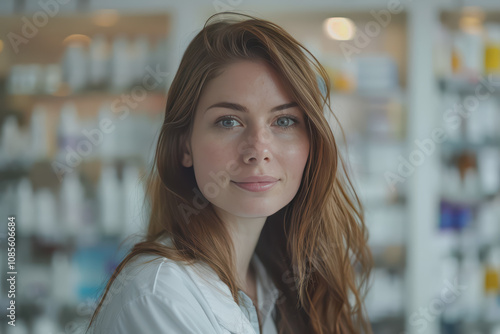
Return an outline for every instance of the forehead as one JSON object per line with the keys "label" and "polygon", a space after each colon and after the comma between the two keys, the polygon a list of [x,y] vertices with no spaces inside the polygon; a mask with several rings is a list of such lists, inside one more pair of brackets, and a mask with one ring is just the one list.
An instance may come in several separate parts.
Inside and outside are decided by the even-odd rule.
{"label": "forehead", "polygon": [[276,99],[289,99],[289,95],[282,80],[274,68],[269,64],[262,60],[242,60],[230,64],[223,68],[221,74],[207,83],[203,90],[201,100],[225,98],[227,99],[244,98],[254,98],[258,96],[261,99],[268,97]]}

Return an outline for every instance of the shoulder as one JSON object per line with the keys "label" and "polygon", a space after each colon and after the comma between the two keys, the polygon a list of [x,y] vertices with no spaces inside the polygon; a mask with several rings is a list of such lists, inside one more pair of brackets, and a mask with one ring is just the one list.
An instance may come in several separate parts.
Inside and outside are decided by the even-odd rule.
{"label": "shoulder", "polygon": [[[202,327],[213,327],[215,321],[210,309],[203,299],[200,291],[188,273],[187,264],[154,255],[139,255],[126,265],[113,282],[103,303],[96,322],[100,329],[106,329],[110,333],[132,333],[134,328],[142,332],[157,332],[156,327],[178,328],[180,331],[193,317],[198,320],[189,326]],[[150,330],[144,331],[146,324]]]}
{"label": "shoulder", "polygon": [[122,305],[144,295],[154,295],[175,301],[178,298],[183,296],[185,292],[192,290],[189,276],[184,268],[186,264],[163,257],[141,254],[129,262],[118,275],[112,284],[106,297],[111,302],[115,301]]}

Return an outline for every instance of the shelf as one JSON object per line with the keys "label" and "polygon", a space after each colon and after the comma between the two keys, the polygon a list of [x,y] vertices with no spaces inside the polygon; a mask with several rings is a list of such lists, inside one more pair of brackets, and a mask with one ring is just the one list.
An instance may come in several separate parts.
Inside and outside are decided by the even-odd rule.
{"label": "shelf", "polygon": [[[6,99],[10,99],[14,100],[21,99],[29,99],[45,101],[68,99],[82,100],[87,99],[105,99],[121,98],[123,94],[130,94],[130,90],[126,90],[119,92],[114,92],[104,89],[102,90],[89,90],[71,94],[57,96],[59,95],[39,94],[15,94],[5,95]],[[156,98],[161,97],[165,97],[165,90],[152,90],[148,92],[147,96]],[[130,87],[133,88],[134,86]]]}
{"label": "shelf", "polygon": [[473,142],[464,140],[460,141],[446,141],[441,144],[444,149],[452,151],[457,151],[472,150],[474,151],[489,147],[492,147],[500,149],[500,138],[495,140],[490,140],[482,142]]}
{"label": "shelf", "polygon": [[[108,38],[122,34],[130,36],[148,35],[154,43],[168,35],[170,18],[166,10],[164,13],[134,14],[110,13],[110,16],[118,15],[115,24],[108,26],[99,26],[96,22],[96,16],[99,12],[80,13],[66,13],[49,18],[50,22],[37,31],[36,35],[28,40],[28,43],[20,44],[17,51],[10,47],[5,47],[2,55],[8,61],[0,62],[0,73],[5,73],[11,64],[50,64],[58,61],[64,52],[65,46],[64,39],[71,34],[80,34],[90,36],[102,34]],[[11,32],[21,35],[21,30],[25,24],[22,15],[11,15],[0,19],[0,30]],[[104,23],[112,23],[115,18],[111,17]],[[24,19],[32,19],[30,15]]]}
{"label": "shelf", "polygon": [[398,99],[403,100],[407,97],[404,89],[400,87],[396,88],[398,89],[390,90],[383,89],[379,90],[364,90],[344,91],[334,90],[330,93],[332,101],[335,101],[335,97],[344,97],[357,99],[360,98],[374,99],[372,98],[383,99]]}
{"label": "shelf", "polygon": [[443,78],[438,78],[438,83],[441,91],[458,93],[461,94],[477,94],[476,90],[481,86],[481,94],[486,94],[488,93],[495,96],[500,96],[500,75],[495,75],[494,74],[481,76],[473,75],[469,76],[463,75],[459,75]]}

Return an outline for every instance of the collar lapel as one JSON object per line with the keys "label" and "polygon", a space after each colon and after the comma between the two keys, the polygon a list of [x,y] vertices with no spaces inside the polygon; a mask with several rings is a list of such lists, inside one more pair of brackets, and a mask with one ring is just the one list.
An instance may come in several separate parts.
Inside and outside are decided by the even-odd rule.
{"label": "collar lapel", "polygon": [[[245,334],[256,334],[251,324],[240,308],[233,299],[228,286],[222,282],[215,271],[205,263],[200,261],[195,264],[190,266],[185,266],[185,269],[198,287],[210,306],[216,318],[223,327],[232,333]],[[258,307],[262,315],[262,319],[267,319],[270,313],[274,308],[275,303],[279,295],[279,291],[276,287],[267,273],[264,266],[254,251],[252,258],[252,262],[255,267],[257,273]],[[168,246],[173,246],[172,240],[169,236],[161,239]],[[242,293],[240,293],[243,303],[245,300]]]}
{"label": "collar lapel", "polygon": [[187,266],[186,268],[189,274],[198,287],[210,306],[220,325],[232,333],[245,334],[255,334],[252,325],[235,302],[231,294],[228,286],[222,282],[216,273],[205,263],[198,262],[193,266]]}
{"label": "collar lapel", "polygon": [[263,319],[268,319],[269,315],[273,310],[275,306],[276,301],[279,296],[279,292],[271,278],[268,274],[263,264],[260,260],[255,252],[254,253],[252,259],[254,265],[256,269],[257,277],[258,308],[261,313]]}

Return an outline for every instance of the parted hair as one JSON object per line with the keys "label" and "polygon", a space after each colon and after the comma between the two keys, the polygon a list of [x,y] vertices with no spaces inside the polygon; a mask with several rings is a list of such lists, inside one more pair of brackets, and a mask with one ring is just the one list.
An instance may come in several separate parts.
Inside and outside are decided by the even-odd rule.
{"label": "parted hair", "polygon": [[[108,282],[87,327],[88,331],[99,312],[113,282],[126,264],[139,254],[151,254],[189,263],[201,261],[209,265],[229,288],[236,303],[240,303],[234,260],[234,247],[227,229],[210,204],[202,206],[196,205],[203,197],[196,183],[193,167],[186,168],[181,164],[186,141],[191,134],[195,112],[202,90],[209,81],[220,75],[228,64],[242,60],[264,60],[274,68],[293,99],[305,113],[310,144],[310,150],[299,188],[295,196],[286,206],[267,218],[255,250],[279,291],[274,318],[279,333],[309,334],[344,333],[372,333],[364,305],[373,258],[367,243],[368,235],[364,220],[364,210],[349,177],[349,169],[339,150],[325,113],[329,113],[338,121],[331,108],[330,101],[331,83],[325,70],[314,55],[282,28],[274,23],[242,13],[222,12],[211,16],[187,47],[168,91],[164,119],[159,133],[154,159],[145,180],[146,197],[144,202],[150,212],[147,230],[141,240],[135,244],[117,267]],[[172,238],[173,246],[169,247],[157,241],[166,235]],[[342,136],[346,137],[339,123]]]}

